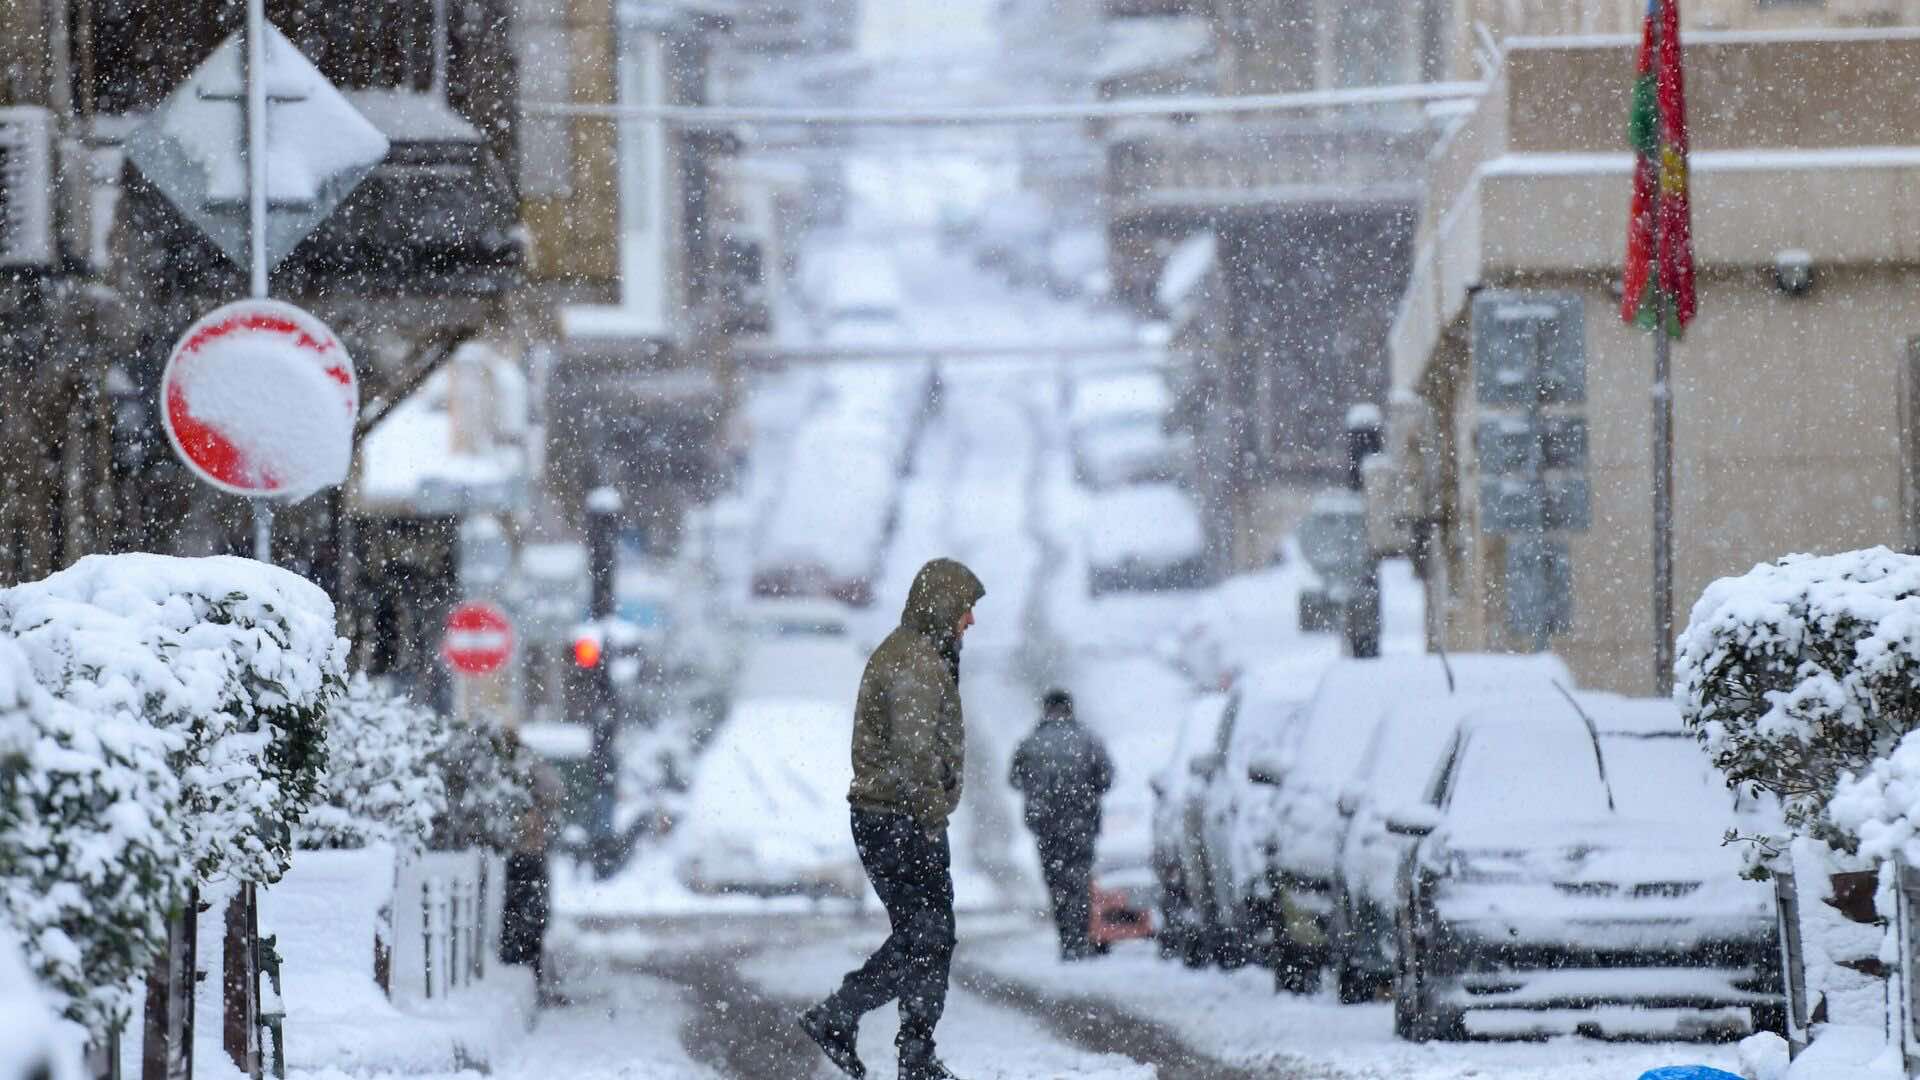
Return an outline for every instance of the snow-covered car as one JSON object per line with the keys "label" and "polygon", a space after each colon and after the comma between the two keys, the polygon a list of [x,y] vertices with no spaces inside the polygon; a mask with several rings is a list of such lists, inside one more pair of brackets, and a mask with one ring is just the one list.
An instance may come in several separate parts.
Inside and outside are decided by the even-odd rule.
{"label": "snow-covered car", "polygon": [[1393,967],[1392,919],[1399,867],[1413,844],[1409,838],[1391,833],[1386,826],[1388,812],[1422,800],[1465,716],[1494,703],[1527,704],[1547,710],[1566,707],[1550,690],[1537,699],[1470,694],[1406,700],[1395,706],[1375,730],[1352,777],[1339,794],[1337,808],[1345,826],[1332,888],[1333,902],[1328,935],[1328,963],[1343,1003],[1367,1002],[1390,985]]}
{"label": "snow-covered car", "polygon": [[1171,480],[1181,475],[1191,457],[1191,442],[1186,436],[1167,433],[1165,422],[1174,400],[1163,373],[1150,369],[1107,372],[1084,376],[1075,382],[1068,417],[1070,448],[1075,480],[1097,490],[1137,483]]}
{"label": "snow-covered car", "polygon": [[1232,728],[1238,698],[1222,693],[1203,695],[1194,702],[1179,727],[1173,756],[1149,781],[1153,794],[1151,862],[1159,888],[1160,927],[1159,942],[1164,955],[1179,955],[1196,966],[1210,959],[1210,927],[1205,908],[1207,875],[1200,865],[1202,837],[1200,831],[1206,775],[1219,767],[1221,741]]}
{"label": "snow-covered car", "polygon": [[1266,886],[1277,839],[1248,827],[1249,822],[1269,820],[1278,789],[1251,781],[1254,762],[1284,752],[1308,696],[1329,661],[1312,651],[1299,655],[1287,655],[1255,667],[1237,680],[1232,694],[1239,703],[1217,759],[1209,762],[1204,781],[1201,842],[1206,879],[1205,914],[1211,937],[1213,960],[1228,968],[1267,957],[1272,923],[1262,913],[1272,894]]}
{"label": "snow-covered car", "polygon": [[846,794],[852,778],[849,751],[854,699],[865,660],[844,637],[804,635],[752,641],[727,718],[698,764],[676,840],[677,872],[683,884],[698,892],[863,897],[866,882],[847,828]]}
{"label": "snow-covered car", "polygon": [[1196,589],[1207,583],[1208,571],[1204,531],[1197,508],[1185,493],[1170,485],[1157,484],[1130,487],[1104,493],[1093,499],[1086,520],[1084,537],[1089,594],[1096,597],[1112,592]]}
{"label": "snow-covered car", "polygon": [[[1741,855],[1721,842],[1726,829],[1773,823],[1772,809],[1729,790],[1670,706],[1665,731],[1638,721],[1609,732],[1606,703],[1588,699],[1580,712],[1564,700],[1556,710],[1536,701],[1487,706],[1464,719],[1423,801],[1389,813],[1388,828],[1419,840],[1400,868],[1395,914],[1395,1032],[1410,1039],[1460,1039],[1478,1031],[1529,1034],[1580,1029],[1607,1031],[1618,1021],[1637,1030],[1666,1019],[1679,1031],[1778,1030],[1784,1019],[1771,890],[1741,877]],[[1631,1006],[1630,1014],[1602,1011],[1603,1006]]]}
{"label": "snow-covered car", "polygon": [[1088,488],[1102,490],[1133,484],[1177,480],[1187,472],[1193,456],[1192,439],[1185,433],[1167,432],[1159,420],[1125,420],[1117,419],[1092,426],[1077,433],[1073,447],[1073,461],[1076,480]]}
{"label": "snow-covered car", "polygon": [[1554,684],[1571,687],[1574,681],[1564,663],[1550,654],[1419,654],[1343,660],[1331,666],[1319,682],[1300,722],[1298,740],[1283,761],[1279,787],[1271,833],[1277,840],[1272,876],[1274,953],[1285,983],[1312,986],[1329,958],[1328,940],[1335,899],[1334,884],[1346,823],[1338,808],[1340,794],[1353,778],[1376,727],[1402,702],[1440,700],[1452,695],[1553,693]]}
{"label": "snow-covered car", "polygon": [[837,602],[804,598],[790,599],[771,598],[755,600],[746,607],[743,620],[748,634],[763,641],[791,638],[844,638],[848,636],[848,609]]}

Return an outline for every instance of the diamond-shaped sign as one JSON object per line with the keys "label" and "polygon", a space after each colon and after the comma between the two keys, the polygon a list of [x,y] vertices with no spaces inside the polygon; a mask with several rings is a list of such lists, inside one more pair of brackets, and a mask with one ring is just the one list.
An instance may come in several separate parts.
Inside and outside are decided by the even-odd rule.
{"label": "diamond-shaped sign", "polygon": [[[387,154],[386,137],[358,111],[277,28],[267,24],[264,43],[268,106],[266,122],[268,214],[266,249],[269,266],[276,264],[329,215]],[[245,105],[246,89],[244,36],[237,32],[226,39],[127,140],[128,158],[159,191],[239,266],[248,264],[248,237]]]}

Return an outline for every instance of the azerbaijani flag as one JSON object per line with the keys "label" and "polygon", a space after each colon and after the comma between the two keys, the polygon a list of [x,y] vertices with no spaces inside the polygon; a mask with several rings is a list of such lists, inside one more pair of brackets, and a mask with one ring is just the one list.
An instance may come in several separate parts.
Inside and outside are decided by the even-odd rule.
{"label": "azerbaijani flag", "polygon": [[1695,315],[1696,303],[1688,170],[1688,139],[1677,0],[1649,0],[1630,112],[1629,137],[1636,157],[1623,284],[1622,318],[1651,330],[1662,320],[1669,335],[1677,339]]}

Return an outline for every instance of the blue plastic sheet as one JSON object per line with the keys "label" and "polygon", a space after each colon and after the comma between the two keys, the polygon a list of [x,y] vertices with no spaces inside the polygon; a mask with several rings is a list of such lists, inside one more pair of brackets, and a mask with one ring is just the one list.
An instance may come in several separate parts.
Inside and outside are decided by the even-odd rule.
{"label": "blue plastic sheet", "polygon": [[1696,1066],[1672,1066],[1656,1068],[1643,1073],[1639,1080],[1743,1080],[1739,1075],[1715,1068],[1695,1065]]}

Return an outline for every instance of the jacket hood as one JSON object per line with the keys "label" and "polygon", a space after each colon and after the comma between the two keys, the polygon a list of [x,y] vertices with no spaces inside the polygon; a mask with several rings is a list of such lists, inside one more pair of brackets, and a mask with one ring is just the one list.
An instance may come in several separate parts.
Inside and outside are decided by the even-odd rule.
{"label": "jacket hood", "polygon": [[929,561],[918,572],[910,588],[901,624],[937,641],[950,637],[962,615],[976,604],[986,593],[984,586],[973,572],[956,560],[942,558]]}

